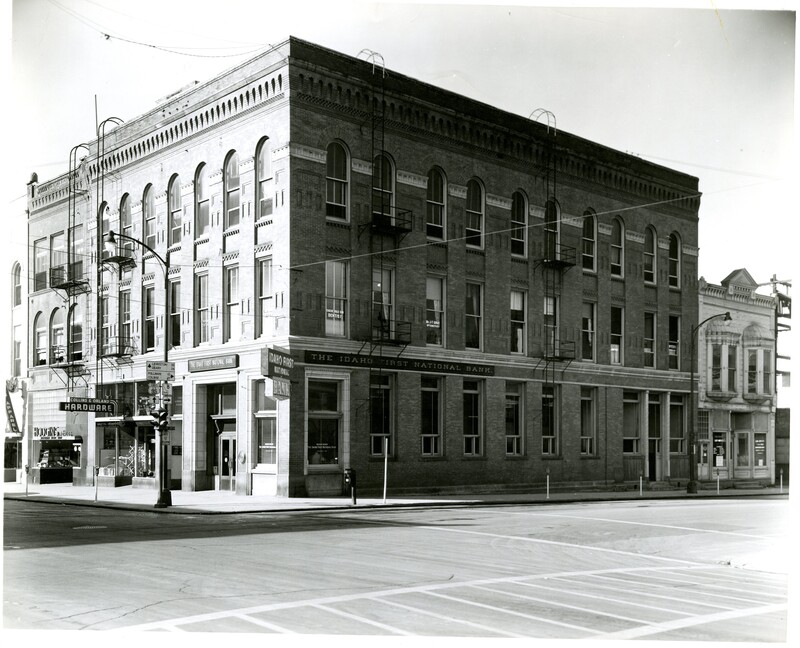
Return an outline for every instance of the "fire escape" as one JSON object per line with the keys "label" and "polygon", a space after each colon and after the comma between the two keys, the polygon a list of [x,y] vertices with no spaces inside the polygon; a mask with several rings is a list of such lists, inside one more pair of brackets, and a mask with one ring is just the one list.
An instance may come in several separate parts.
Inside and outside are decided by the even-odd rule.
{"label": "fire escape", "polygon": [[554,114],[539,108],[530,115],[535,121],[544,116],[547,121],[546,141],[541,164],[536,166],[535,173],[543,178],[545,201],[543,255],[535,261],[534,267],[541,268],[542,278],[544,319],[541,352],[534,371],[541,369],[544,393],[554,395],[556,382],[576,356],[575,340],[563,340],[561,334],[562,326],[560,315],[564,274],[576,264],[576,249],[560,243],[560,213],[557,200],[557,188],[555,144],[556,131]]}
{"label": "fire escape", "polygon": [[388,400],[388,376],[383,369],[383,357],[388,353],[390,357],[398,357],[411,341],[411,322],[397,319],[394,287],[397,252],[401,242],[413,229],[413,215],[411,211],[399,208],[395,202],[394,171],[385,153],[385,69],[382,55],[368,50],[361,50],[373,64],[373,89],[371,120],[371,155],[372,169],[371,208],[368,221],[359,226],[359,238],[368,235],[371,283],[370,317],[360,321],[356,337],[363,341],[360,353],[366,353],[376,361],[370,363],[370,412],[371,454],[390,455],[394,451],[389,447],[391,436],[390,404]]}

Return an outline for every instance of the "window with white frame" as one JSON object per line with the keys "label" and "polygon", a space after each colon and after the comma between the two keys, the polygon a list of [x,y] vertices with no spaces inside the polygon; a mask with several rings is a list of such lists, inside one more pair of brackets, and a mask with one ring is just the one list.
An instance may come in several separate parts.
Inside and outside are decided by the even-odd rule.
{"label": "window with white frame", "polygon": [[594,272],[596,269],[596,249],[597,231],[596,218],[593,212],[591,210],[584,212],[582,234],[582,266],[583,270]]}
{"label": "window with white frame", "polygon": [[394,452],[392,440],[394,427],[393,385],[394,379],[393,375],[382,373],[372,373],[370,377],[370,402],[371,408],[370,455],[383,457],[385,455],[392,456]]}
{"label": "window with white frame", "polygon": [[542,386],[541,405],[542,414],[541,418],[542,440],[542,455],[547,456],[555,456],[559,453],[558,440],[558,424],[556,399],[557,389],[556,385],[546,384]]}
{"label": "window with white frame", "polygon": [[470,179],[467,184],[466,208],[465,213],[465,226],[466,244],[468,247],[483,248],[484,212],[483,188],[477,179]]}
{"label": "window with white frame", "polygon": [[182,200],[180,179],[178,175],[174,175],[170,181],[168,193],[168,219],[169,223],[168,230],[169,234],[168,243],[170,246],[180,244],[182,236]]}
{"label": "window with white frame", "polygon": [[195,344],[205,343],[210,341],[210,311],[209,288],[209,275],[206,273],[195,276]]}
{"label": "window with white frame", "polygon": [[347,263],[343,261],[327,261],[325,265],[326,275],[326,327],[325,331],[327,336],[338,336],[342,337],[347,335],[347,324],[348,320],[347,305]]}
{"label": "window with white frame", "polygon": [[624,239],[625,235],[623,223],[619,217],[615,217],[612,222],[612,228],[610,248],[610,269],[611,275],[619,277],[623,276],[624,262]]}
{"label": "window with white frame", "polygon": [[14,265],[12,277],[12,307],[21,305],[22,301],[22,290],[21,267],[18,263]]}
{"label": "window with white frame", "polygon": [[749,348],[747,351],[747,384],[746,395],[769,395],[773,393],[773,369],[772,365],[773,359],[772,351],[769,349],[763,349]]}
{"label": "window with white frame", "polygon": [[465,348],[482,349],[482,285],[473,283],[466,283],[466,289],[465,312]]}
{"label": "window with white frame", "polygon": [[511,217],[511,230],[510,234],[512,255],[521,256],[525,256],[527,248],[527,220],[528,204],[525,195],[520,191],[516,191],[512,194]]}
{"label": "window with white frame", "polygon": [[34,272],[33,291],[43,290],[48,287],[48,265],[49,255],[48,242],[47,237],[34,241]]}
{"label": "window with white frame", "polygon": [[238,266],[229,266],[224,269],[224,297],[223,320],[223,338],[226,342],[237,338],[241,333],[239,294],[239,270]]}
{"label": "window with white frame", "polygon": [[98,296],[98,308],[100,315],[101,328],[100,333],[100,347],[102,356],[109,355],[112,351],[111,328],[112,324],[110,314],[110,302],[107,296]]}
{"label": "window with white frame", "polygon": [[672,233],[669,238],[669,286],[678,288],[680,285],[681,263],[681,244],[680,239],[676,233]]}
{"label": "window with white frame", "polygon": [[273,176],[271,160],[272,155],[271,148],[271,143],[269,139],[265,137],[260,141],[256,151],[256,160],[257,194],[256,199],[257,211],[256,218],[261,219],[269,217],[273,212]]}
{"label": "window with white frame", "polygon": [[395,326],[393,308],[393,271],[388,268],[373,268],[372,277],[372,332],[373,338],[382,339],[392,339]]}
{"label": "window with white frame", "polygon": [[148,184],[143,192],[142,205],[143,230],[144,243],[149,247],[154,249],[156,245],[156,216],[154,190],[151,184]]}
{"label": "window with white frame", "polygon": [[510,353],[526,354],[526,296],[523,291],[515,290],[510,290]]}
{"label": "window with white frame", "polygon": [[624,312],[622,307],[612,306],[610,312],[610,360],[611,364],[623,364],[624,332]]}
{"label": "window with white frame", "polygon": [[644,281],[648,283],[654,283],[656,275],[656,254],[657,238],[655,232],[652,227],[648,227],[645,232],[644,255]]}
{"label": "window with white frame", "polygon": [[269,326],[270,321],[274,316],[273,277],[273,264],[272,257],[265,257],[257,260],[257,305],[258,311],[256,336],[267,335],[274,331],[274,326]]}
{"label": "window with white frame", "polygon": [[208,167],[205,163],[201,163],[198,167],[195,178],[195,239],[199,239],[207,235],[210,229],[210,200],[208,182]]}
{"label": "window with white frame", "polygon": [[131,344],[133,329],[131,302],[131,290],[119,291],[119,297],[118,301],[119,313],[120,338],[119,343],[121,347],[126,347]]}
{"label": "window with white frame", "polygon": [[596,415],[596,389],[591,387],[581,386],[581,427],[580,450],[581,455],[588,456],[593,456],[596,452],[597,422]]}
{"label": "window with white frame", "polygon": [[47,324],[44,313],[39,312],[34,319],[34,323],[33,327],[34,335],[33,362],[34,366],[39,365],[46,365],[48,360],[48,350],[47,346],[48,338]]}
{"label": "window with white frame", "polygon": [[544,295],[543,316],[544,352],[546,357],[552,357],[558,355],[559,351],[559,302],[558,297],[551,295]]}
{"label": "window with white frame", "polygon": [[596,304],[589,302],[584,302],[582,306],[581,352],[581,359],[591,361],[595,360],[595,350],[596,328],[595,316]]}
{"label": "window with white frame", "polygon": [[482,452],[483,422],[482,381],[472,380],[463,380],[463,430],[464,456],[480,456]]}
{"label": "window with white frame", "polygon": [[[120,226],[121,234],[127,237],[133,237],[133,223],[129,195],[126,193],[122,198],[120,205]],[[122,250],[121,254],[129,258],[133,257],[134,242],[124,238],[119,242]]]}
{"label": "window with white frame", "polygon": [[426,233],[429,238],[440,240],[444,238],[445,226],[445,182],[443,173],[438,168],[432,168],[428,174],[426,201]]}
{"label": "window with white frame", "polygon": [[170,308],[169,319],[169,347],[179,347],[181,343],[181,314],[182,316],[180,295],[181,289],[181,282],[178,280],[169,281],[170,300],[169,304]]}
{"label": "window with white frame", "polygon": [[680,394],[670,394],[670,452],[674,454],[686,454],[686,427],[684,401],[684,396]]}
{"label": "window with white frame", "polygon": [[224,174],[224,228],[227,229],[238,227],[241,216],[241,182],[239,166],[239,157],[237,152],[233,151],[229,153],[225,163]]}
{"label": "window with white frame", "polygon": [[680,317],[676,315],[670,315],[668,325],[668,336],[669,334],[668,345],[669,369],[676,370],[680,369]]}
{"label": "window with white frame", "polygon": [[142,290],[142,313],[143,317],[142,332],[142,346],[143,352],[147,352],[155,350],[155,291],[153,285],[145,285]]}
{"label": "window with white frame", "polygon": [[505,427],[506,455],[513,456],[521,456],[523,452],[524,426],[524,412],[523,403],[524,383],[506,381],[505,400]]}
{"label": "window with white frame", "polygon": [[57,364],[63,363],[66,359],[65,332],[65,323],[64,312],[61,308],[57,308],[52,311],[50,322],[50,363]]}
{"label": "window with white frame", "polygon": [[644,312],[644,318],[643,341],[643,363],[645,367],[656,367],[656,314],[651,312]]}
{"label": "window with white frame", "polygon": [[340,450],[343,416],[341,394],[342,382],[337,380],[314,379],[309,378],[307,387],[308,391],[307,402],[307,424],[308,432],[307,437],[306,458],[310,469],[314,470],[318,466],[334,466],[340,464]]}
{"label": "window with white frame", "polygon": [[709,391],[724,392],[738,392],[737,377],[738,353],[738,345],[725,342],[710,342],[710,369],[708,387]]}
{"label": "window with white frame", "polygon": [[428,276],[426,279],[426,344],[430,345],[441,346],[444,344],[443,336],[444,330],[443,326],[444,318],[444,278],[436,276]]}
{"label": "window with white frame", "polygon": [[345,148],[339,142],[333,142],[328,145],[326,155],[326,217],[341,220],[347,220],[349,170],[348,157]]}
{"label": "window with white frame", "polygon": [[277,462],[277,401],[270,397],[266,396],[266,380],[256,380],[254,384],[254,404],[253,409],[256,449],[256,463],[261,466],[275,466]]}
{"label": "window with white frame", "polygon": [[442,440],[443,425],[442,420],[443,413],[442,392],[442,379],[435,376],[428,376],[422,375],[421,380],[421,456],[441,456],[443,447]]}
{"label": "window with white frame", "polygon": [[12,366],[12,376],[18,377],[21,376],[22,366],[22,346],[23,334],[22,325],[14,325],[13,334]]}
{"label": "window with white frame", "polygon": [[640,406],[640,397],[638,392],[623,392],[623,453],[628,454],[640,454]]}
{"label": "window with white frame", "polygon": [[70,248],[71,246],[70,259],[69,278],[72,280],[81,280],[83,275],[85,248],[83,225],[79,224],[74,226],[70,230]]}

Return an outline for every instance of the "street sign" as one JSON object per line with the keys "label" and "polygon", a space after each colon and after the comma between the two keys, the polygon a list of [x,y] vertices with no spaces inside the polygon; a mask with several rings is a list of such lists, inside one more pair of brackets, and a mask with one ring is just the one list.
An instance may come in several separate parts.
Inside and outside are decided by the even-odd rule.
{"label": "street sign", "polygon": [[114,416],[116,409],[116,403],[113,401],[90,398],[73,398],[69,401],[59,403],[59,410],[70,412],[88,412],[105,414]]}
{"label": "street sign", "polygon": [[175,379],[175,371],[174,362],[162,361],[146,361],[146,380],[154,380],[171,381]]}
{"label": "street sign", "polygon": [[261,363],[262,375],[272,378],[276,377],[288,379],[294,366],[294,361],[290,353],[278,348],[275,347],[271,348],[262,348]]}
{"label": "street sign", "polygon": [[267,381],[267,396],[271,397],[277,400],[282,400],[289,399],[290,397],[291,382],[286,379],[276,377],[269,381]]}

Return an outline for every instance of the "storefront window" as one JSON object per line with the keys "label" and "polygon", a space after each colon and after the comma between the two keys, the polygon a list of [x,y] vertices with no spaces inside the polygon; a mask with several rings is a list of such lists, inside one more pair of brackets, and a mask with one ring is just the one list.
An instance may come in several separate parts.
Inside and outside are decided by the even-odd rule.
{"label": "storefront window", "polygon": [[767,463],[766,443],[767,435],[763,433],[754,433],[754,463],[755,467],[765,467]]}
{"label": "storefront window", "polygon": [[257,454],[257,464],[277,464],[277,427],[276,423],[277,401],[270,397],[266,396],[266,385],[264,380],[254,382],[255,399],[254,408]]}
{"label": "storefront window", "polygon": [[308,384],[308,437],[307,458],[309,465],[337,465],[339,461],[339,436],[341,417],[339,405],[339,383],[334,381],[312,380]]}

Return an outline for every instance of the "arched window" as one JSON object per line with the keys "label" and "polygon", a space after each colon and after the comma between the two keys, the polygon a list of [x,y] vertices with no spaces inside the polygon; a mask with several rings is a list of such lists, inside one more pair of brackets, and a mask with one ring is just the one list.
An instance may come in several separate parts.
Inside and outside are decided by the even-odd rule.
{"label": "arched window", "polygon": [[235,151],[231,151],[228,156],[225,163],[224,180],[224,199],[225,203],[224,208],[225,218],[224,227],[226,230],[238,226],[240,221],[240,204],[241,200],[240,187],[239,160],[238,155]]}
{"label": "arched window", "polygon": [[[131,213],[129,194],[124,194],[120,203],[120,232],[129,237],[133,237],[133,225]],[[133,257],[133,242],[122,238],[120,242],[123,255]]]}
{"label": "arched window", "polygon": [[512,196],[511,217],[511,252],[513,255],[526,256],[527,232],[527,223],[528,203],[525,195],[520,191],[515,191]]}
{"label": "arched window", "polygon": [[347,212],[348,198],[349,167],[347,153],[343,145],[335,141],[328,145],[326,156],[326,217],[346,220],[348,216]]}
{"label": "arched window", "polygon": [[66,358],[64,311],[60,308],[55,308],[51,314],[50,321],[50,364],[59,364],[65,362]]}
{"label": "arched window", "polygon": [[22,293],[21,270],[19,263],[15,263],[12,272],[12,306],[20,306],[22,302]]}
{"label": "arched window", "polygon": [[169,246],[181,243],[182,231],[182,202],[180,177],[176,174],[174,174],[169,184],[168,197],[169,224],[168,229],[169,235],[168,242]]}
{"label": "arched window", "polygon": [[657,269],[656,264],[656,253],[657,237],[653,227],[648,227],[645,232],[644,257],[644,278],[645,282],[651,283],[655,282],[655,278]]}
{"label": "arched window", "polygon": [[468,181],[467,185],[466,208],[465,212],[466,236],[466,246],[483,248],[484,208],[483,189],[481,184],[478,180],[473,178]]}
{"label": "arched window", "polygon": [[681,263],[681,245],[679,236],[675,233],[672,233],[669,238],[669,287],[680,287]]}
{"label": "arched window", "polygon": [[148,184],[144,191],[142,201],[143,233],[145,245],[155,249],[156,241],[156,215],[154,197],[154,193],[152,185]]}
{"label": "arched window", "polygon": [[34,336],[33,355],[33,365],[46,365],[48,356],[47,342],[48,338],[47,325],[44,314],[40,312],[34,317],[33,332]]}
{"label": "arched window", "polygon": [[201,163],[197,169],[195,177],[195,239],[199,239],[208,233],[210,226],[209,199],[208,190],[208,168],[205,163]]}
{"label": "arched window", "polygon": [[[111,231],[111,219],[109,206],[106,202],[102,202],[99,210],[99,214],[101,222],[102,240],[105,240],[106,236]],[[105,259],[112,255],[109,250],[103,249],[102,254],[102,258]]]}
{"label": "arched window", "polygon": [[582,243],[582,266],[584,270],[591,271],[596,271],[596,219],[592,210],[588,210],[584,212],[583,222]]}
{"label": "arched window", "polygon": [[559,223],[559,206],[554,200],[548,200],[545,206],[545,215],[544,234],[545,238],[544,245],[544,254],[545,260],[553,261],[558,259],[559,235],[560,230]]}
{"label": "arched window", "polygon": [[381,222],[385,224],[393,223],[394,189],[394,173],[391,161],[386,154],[378,154],[373,161],[372,188],[372,204],[373,222]]}
{"label": "arched window", "polygon": [[445,181],[443,173],[438,168],[433,168],[428,172],[426,203],[426,232],[428,237],[438,239],[444,239],[445,223],[445,198],[446,194],[445,187]]}
{"label": "arched window", "polygon": [[70,310],[68,318],[67,337],[67,357],[69,362],[77,362],[82,360],[83,340],[82,332],[83,322],[83,317],[80,305],[74,304]]}
{"label": "arched window", "polygon": [[610,268],[612,276],[623,276],[624,258],[624,226],[620,218],[616,217],[612,222],[612,228],[610,252]]}
{"label": "arched window", "polygon": [[273,175],[271,161],[271,144],[268,138],[264,137],[259,143],[256,154],[257,195],[256,199],[257,203],[257,219],[265,218],[271,215],[273,211]]}

